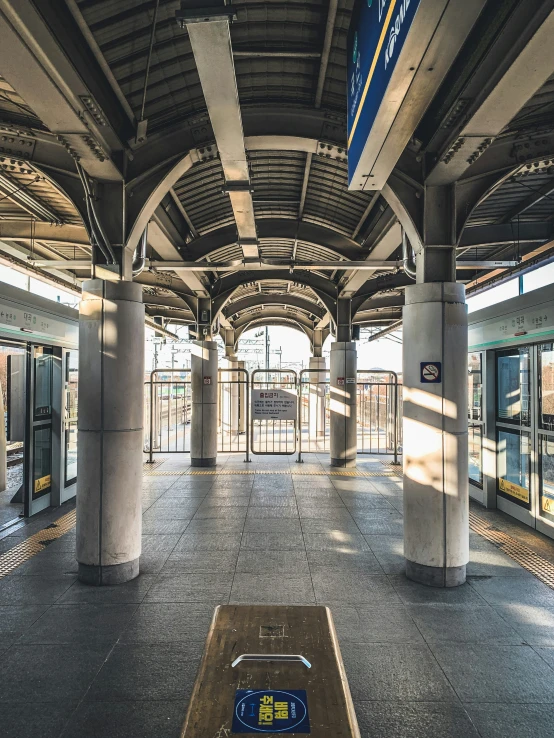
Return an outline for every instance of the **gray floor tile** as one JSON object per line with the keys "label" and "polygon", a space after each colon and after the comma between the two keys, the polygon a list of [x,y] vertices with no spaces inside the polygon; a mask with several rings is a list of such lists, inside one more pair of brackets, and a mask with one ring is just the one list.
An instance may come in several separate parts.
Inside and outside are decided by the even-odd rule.
{"label": "gray floor tile", "polygon": [[442,702],[457,701],[455,695],[427,646],[414,644],[376,643],[371,644],[345,643],[341,648],[351,691],[355,701],[428,702]]}
{"label": "gray floor tile", "polygon": [[552,705],[526,704],[507,704],[474,704],[465,706],[474,724],[483,738],[552,738]]}
{"label": "gray floor tile", "polygon": [[247,573],[255,573],[266,572],[271,575],[277,573],[287,576],[309,575],[309,571],[308,562],[305,551],[285,550],[246,550],[242,549],[239,556],[236,568],[236,572]]}
{"label": "gray floor tile", "polygon": [[178,534],[171,535],[163,534],[147,534],[142,536],[142,554],[157,554],[165,552],[171,552],[175,547],[182,537]]}
{"label": "gray floor tile", "polygon": [[382,642],[401,643],[423,643],[423,637],[404,606],[396,604],[388,604],[378,607],[365,605],[351,606],[334,605],[331,610],[340,643],[354,642],[365,643],[378,643]]}
{"label": "gray floor tile", "polygon": [[27,696],[19,702],[3,703],[1,709],[1,722],[0,735],[5,738],[57,738],[69,720],[77,705],[77,702],[69,701],[62,696],[59,701],[50,703],[40,702],[35,702]]}
{"label": "gray floor tile", "polygon": [[244,527],[244,533],[302,533],[302,528],[299,519],[287,518],[282,519],[266,518],[247,518]]}
{"label": "gray floor tile", "polygon": [[171,551],[167,550],[160,553],[149,554],[142,554],[140,557],[140,562],[139,567],[140,575],[157,575],[163,567]]}
{"label": "gray floor tile", "polygon": [[481,734],[477,732],[465,710],[460,704],[439,702],[433,703],[403,702],[398,703],[384,702],[357,702],[355,706],[361,733],[363,737],[388,738],[478,738]]}
{"label": "gray floor tile", "polygon": [[162,572],[163,575],[176,573],[197,572],[217,573],[222,572],[233,572],[235,568],[238,555],[238,549],[232,550],[218,550],[214,551],[204,550],[190,550],[187,549],[172,553],[165,563]]}
{"label": "gray floor tile", "polygon": [[288,573],[282,576],[274,576],[270,578],[265,574],[236,573],[234,580],[230,599],[230,603],[252,604],[261,603],[306,604],[315,602],[311,580],[309,576],[295,576]]}
{"label": "gray floor tile", "polygon": [[408,606],[408,611],[413,618],[427,642],[472,643],[520,644],[524,641],[521,636],[502,619],[490,606],[469,608],[464,606],[432,604]]}
{"label": "gray floor tile", "polygon": [[82,603],[103,604],[136,604],[140,603],[157,577],[146,574],[141,574],[135,579],[124,584],[96,587],[76,581],[59,599],[57,604],[78,604]]}
{"label": "gray floor tile", "polygon": [[364,551],[369,551],[369,547],[363,536],[359,533],[352,533],[333,530],[326,534],[304,533],[304,539],[307,550],[316,551],[334,551],[345,554],[360,553]]}
{"label": "gray floor tile", "polygon": [[229,508],[233,508],[237,507],[239,508],[249,505],[250,495],[235,497],[223,497],[208,495],[197,509],[201,511],[212,507]]}
{"label": "gray floor tile", "polygon": [[315,567],[310,565],[314,589],[318,603],[325,604],[335,603],[346,604],[367,604],[400,603],[399,598],[386,577],[378,574],[368,574],[359,570],[342,571],[325,569],[325,567]]}
{"label": "gray floor tile", "polygon": [[105,643],[115,643],[125,624],[129,621],[136,609],[136,605],[132,604],[122,605],[106,605],[83,604],[79,605],[52,605],[21,637],[18,643],[31,644],[64,644],[99,645]]}
{"label": "gray floor tile", "polygon": [[398,575],[390,575],[390,580],[402,600],[406,604],[414,605],[421,604],[439,604],[462,605],[470,607],[482,606],[487,603],[471,588],[469,584],[465,584],[454,588],[440,588],[430,587],[413,582],[407,579],[404,574]]}
{"label": "gray floor tile", "polygon": [[234,519],[228,519],[224,517],[216,518],[196,518],[191,521],[186,530],[187,533],[222,533],[229,534],[234,533],[241,534],[244,527],[244,518]]}
{"label": "gray floor tile", "polygon": [[359,529],[353,519],[348,520],[346,519],[340,522],[332,522],[321,519],[306,518],[302,518],[301,524],[302,530],[304,534],[320,534],[330,536],[336,536],[340,534],[359,534]]}
{"label": "gray floor tile", "polygon": [[76,576],[78,567],[74,552],[67,552],[51,551],[47,548],[34,556],[26,562],[17,567],[12,573],[13,576],[37,575],[48,577],[70,575]]}
{"label": "gray floor tile", "polygon": [[241,545],[241,549],[279,550],[304,550],[304,541],[301,533],[280,533],[282,532],[272,533],[267,532],[257,533],[249,532],[243,534]]}
{"label": "gray floor tile", "polygon": [[311,550],[307,550],[307,555],[310,567],[323,569],[349,572],[354,571],[361,571],[366,573],[379,574],[384,573],[374,554],[369,551],[357,552],[347,552],[327,550]]}
{"label": "gray floor tile", "polygon": [[94,645],[73,644],[69,645],[22,645],[16,644],[9,650],[9,657],[0,661],[0,682],[2,686],[0,693],[0,702],[21,701],[32,702],[52,702],[62,700],[77,700],[82,698],[105,659],[111,648],[110,644]]}
{"label": "gray floor tile", "polygon": [[72,717],[60,738],[98,738],[102,736],[118,738],[151,738],[158,736],[165,738],[179,738],[186,713],[187,700],[180,699],[172,701],[142,701],[83,703]]}
{"label": "gray floor tile", "polygon": [[245,520],[248,508],[245,506],[228,508],[215,505],[211,505],[209,506],[205,506],[197,511],[193,519],[196,520],[200,519],[221,518],[228,520],[232,519],[235,520]]}
{"label": "gray floor tile", "polygon": [[207,551],[238,550],[241,542],[241,533],[205,533],[185,533],[180,539],[174,550],[175,554],[188,550],[203,550]]}
{"label": "gray floor tile", "polygon": [[495,609],[499,614],[514,630],[518,632],[524,641],[531,645],[554,646],[554,608],[528,605],[524,605],[514,602],[507,605],[499,606],[495,604]]}
{"label": "gray floor tile", "polygon": [[554,607],[554,591],[532,576],[527,577],[494,577],[481,579],[475,578],[468,578],[471,588],[492,605],[505,605],[515,602],[526,605],[541,607]]}
{"label": "gray floor tile", "polygon": [[4,650],[11,645],[29,628],[33,625],[47,609],[49,605],[25,605],[17,606],[0,606],[0,649]]}
{"label": "gray floor tile", "polygon": [[143,521],[142,531],[143,535],[181,535],[186,529],[191,519],[170,519],[166,518],[149,521]]}
{"label": "gray floor tile", "polygon": [[125,643],[169,642],[178,641],[186,642],[199,641],[204,644],[214,612],[214,605],[209,603],[177,603],[165,602],[163,603],[142,603],[136,610],[133,617],[126,623],[120,635],[120,642]]}
{"label": "gray floor tile", "polygon": [[248,507],[247,519],[283,519],[285,518],[298,519],[298,512],[296,508],[288,507],[284,508],[274,507]]}
{"label": "gray floor tile", "polygon": [[114,702],[144,700],[184,700],[190,696],[203,647],[202,642],[182,643],[163,643],[117,644],[96,677],[86,697],[86,702]]}
{"label": "gray floor tile", "polygon": [[467,576],[525,576],[529,578],[530,574],[512,559],[496,547],[492,547],[488,550],[470,550],[470,558],[467,568]]}
{"label": "gray floor tile", "polygon": [[554,672],[530,646],[500,646],[484,644],[431,644],[432,651],[463,703],[476,702],[484,703],[497,702],[528,702],[546,703],[554,701]]}
{"label": "gray floor tile", "polygon": [[232,579],[232,574],[228,573],[194,573],[163,574],[159,577],[146,596],[145,602],[212,602],[219,604],[227,601],[231,589]]}
{"label": "gray floor tile", "polygon": [[0,605],[23,605],[54,604],[76,581],[75,575],[60,575],[55,577],[35,576],[10,576],[0,579]]}
{"label": "gray floor tile", "polygon": [[376,517],[353,511],[352,515],[363,534],[372,535],[403,536],[403,519],[397,515],[391,515],[387,517]]}
{"label": "gray floor tile", "polygon": [[375,555],[384,571],[388,574],[405,574],[405,560],[403,550],[403,538],[396,536],[372,535],[364,535],[365,539],[369,545],[371,550]]}

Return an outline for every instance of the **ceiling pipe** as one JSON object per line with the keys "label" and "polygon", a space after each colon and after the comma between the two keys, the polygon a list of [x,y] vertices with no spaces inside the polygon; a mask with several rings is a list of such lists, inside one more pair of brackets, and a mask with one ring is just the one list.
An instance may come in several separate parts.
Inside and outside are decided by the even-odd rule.
{"label": "ceiling pipe", "polygon": [[405,230],[402,227],[402,245],[403,267],[404,271],[411,279],[416,280],[416,267],[414,255]]}
{"label": "ceiling pipe", "polygon": [[148,224],[144,230],[134,255],[132,266],[132,271],[133,277],[140,275],[146,266],[147,245],[148,229]]}

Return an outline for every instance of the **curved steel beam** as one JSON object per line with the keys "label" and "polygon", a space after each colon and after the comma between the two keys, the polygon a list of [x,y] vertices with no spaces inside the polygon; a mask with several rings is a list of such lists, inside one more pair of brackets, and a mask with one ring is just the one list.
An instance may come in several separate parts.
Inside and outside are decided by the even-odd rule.
{"label": "curved steel beam", "polygon": [[310,301],[293,294],[289,293],[281,295],[275,295],[259,293],[227,304],[223,311],[226,317],[229,317],[245,310],[249,310],[261,305],[285,305],[298,308],[314,315],[321,319],[328,312],[320,306]]}
{"label": "curved steel beam", "polygon": [[262,319],[253,319],[236,331],[236,337],[237,345],[240,338],[243,333],[255,327],[274,326],[278,326],[287,327],[300,332],[306,335],[311,344],[313,341],[313,331],[298,323],[292,318],[287,319],[287,320],[275,318],[264,318]]}
{"label": "curved steel beam", "polygon": [[[261,218],[256,220],[259,239],[268,238],[298,240],[319,247],[324,247],[350,260],[358,260],[363,257],[363,250],[359,243],[331,228],[289,218]],[[216,229],[188,243],[187,248],[192,260],[200,260],[218,249],[231,246],[237,243],[237,232],[234,224]]]}
{"label": "curved steel beam", "polygon": [[269,270],[261,272],[240,271],[225,275],[216,281],[211,287],[211,294],[213,302],[213,317],[216,317],[229,300],[236,289],[242,285],[255,282],[272,281],[281,281],[302,284],[311,288],[324,304],[332,316],[335,312],[336,298],[336,285],[328,280],[314,273],[299,271],[295,271],[293,275],[285,273],[281,270]]}
{"label": "curved steel beam", "polygon": [[233,322],[233,327],[236,333],[243,326],[248,324],[254,320],[259,319],[293,320],[304,328],[311,331],[314,330],[314,323],[304,316],[298,313],[277,308],[271,308],[260,310],[243,316]]}

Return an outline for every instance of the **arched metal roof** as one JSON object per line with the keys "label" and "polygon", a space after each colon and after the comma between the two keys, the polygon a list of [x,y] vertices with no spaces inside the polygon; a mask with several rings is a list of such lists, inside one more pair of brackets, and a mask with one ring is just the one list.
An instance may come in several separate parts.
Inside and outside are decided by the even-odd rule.
{"label": "arched metal roof", "polygon": [[[91,96],[75,93],[105,132],[105,140],[117,143],[120,158],[127,158],[133,192],[171,170],[187,154],[191,161],[164,190],[150,218],[149,255],[155,261],[183,259],[203,263],[198,272],[154,273],[142,277],[147,307],[193,321],[189,296],[207,294],[215,299],[230,325],[243,319],[243,311],[231,307],[259,294],[269,307],[273,296],[304,320],[306,303],[314,303],[313,323],[329,324],[325,313],[340,295],[357,295],[358,323],[394,318],[394,299],[399,307],[406,278],[388,271],[358,272],[343,269],[304,271],[303,263],[399,258],[395,203],[379,193],[348,191],[346,160],[346,38],[354,0],[293,1],[289,0],[236,0],[230,34],[258,240],[257,257],[293,263],[292,274],[242,271],[221,275],[203,265],[243,259],[243,249],[189,36],[175,22],[179,0],[68,0],[55,11],[44,3],[39,16],[54,45],[42,50],[54,59],[60,48]],[[554,234],[554,75],[530,97],[496,139],[469,167],[456,187],[468,195],[459,217],[458,262],[520,257],[550,242]],[[60,238],[56,229],[79,224],[83,206],[69,145],[62,135],[52,135],[47,121],[37,113],[41,98],[27,98],[0,77],[0,239],[18,248],[23,261],[31,253],[42,259],[75,260],[90,256],[86,235]],[[495,28],[494,2],[489,0],[482,16],[483,29],[475,27],[391,177],[391,187],[415,207],[425,187],[425,171],[448,152],[468,112],[484,88],[497,37],[517,33],[515,9],[506,13],[505,26]],[[0,0],[22,14],[38,11],[30,0]],[[87,272],[77,267],[63,271],[73,281]],[[467,282],[480,275],[469,269],[458,275]],[[389,305],[377,306],[379,295],[388,296]]]}

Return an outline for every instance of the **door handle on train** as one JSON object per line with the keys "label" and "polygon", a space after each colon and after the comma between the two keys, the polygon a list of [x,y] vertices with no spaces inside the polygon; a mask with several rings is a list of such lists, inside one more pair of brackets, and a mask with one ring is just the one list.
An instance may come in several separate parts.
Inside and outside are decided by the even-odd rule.
{"label": "door handle on train", "polygon": [[282,661],[299,662],[305,665],[308,669],[311,668],[311,663],[306,658],[301,655],[275,654],[244,654],[239,656],[232,662],[231,666],[234,667],[244,661]]}

